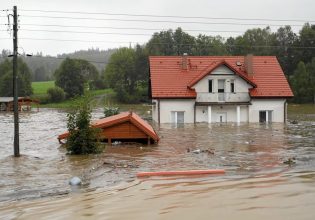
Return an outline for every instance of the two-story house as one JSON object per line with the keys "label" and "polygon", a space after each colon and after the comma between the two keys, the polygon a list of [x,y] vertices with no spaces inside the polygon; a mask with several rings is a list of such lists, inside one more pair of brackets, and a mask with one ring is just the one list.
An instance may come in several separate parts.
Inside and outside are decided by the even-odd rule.
{"label": "two-story house", "polygon": [[276,57],[272,56],[256,56],[250,55],[244,56],[188,56],[185,54],[182,56],[150,56],[150,75],[152,103],[153,103],[152,116],[154,122],[161,123],[188,123],[205,122],[209,123],[220,122],[286,122],[286,99],[294,96]]}

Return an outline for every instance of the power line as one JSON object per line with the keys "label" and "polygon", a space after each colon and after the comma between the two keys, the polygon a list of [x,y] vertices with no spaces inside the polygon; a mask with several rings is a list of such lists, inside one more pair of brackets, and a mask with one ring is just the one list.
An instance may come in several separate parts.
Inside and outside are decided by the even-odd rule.
{"label": "power line", "polygon": [[[71,39],[62,39],[46,38],[31,38],[23,37],[18,39],[29,40],[35,40],[52,41],[61,41],[70,42],[74,41],[77,42],[94,43],[94,42],[99,43],[133,43],[135,42],[125,41],[127,42],[106,41],[90,40]],[[9,39],[8,37],[7,39]]]}
{"label": "power line", "polygon": [[[108,18],[103,18],[83,17],[74,17],[54,16],[48,16],[28,15],[20,15],[24,17],[43,18],[63,19],[78,20],[88,20],[109,21],[117,21],[136,22],[157,23],[165,23],[186,24],[194,24],[221,25],[239,25],[244,26],[242,25],[251,26],[257,26],[261,25],[266,26],[283,26],[286,24],[274,24],[254,23],[238,23],[218,22],[211,22],[191,21],[182,21],[162,20],[156,20],[132,19],[128,19]],[[303,24],[292,24],[289,26],[303,26]]]}
{"label": "power line", "polygon": [[[25,23],[27,24],[21,24],[24,26],[32,26],[49,27],[53,27],[72,28],[80,28],[99,29],[105,29],[132,30],[139,30],[158,31],[166,31],[170,29],[149,28],[130,27],[122,27],[104,26],[91,26],[73,25],[64,25],[46,24],[31,24]],[[200,32],[215,32],[219,33],[220,32],[239,33],[243,33],[244,31],[225,30],[211,30],[193,29],[183,29],[183,31]]]}
{"label": "power line", "polygon": [[97,12],[93,12],[73,11],[67,11],[41,10],[37,10],[33,9],[35,10],[19,10],[22,11],[38,12],[51,13],[56,13],[77,14],[81,14],[98,15],[102,15],[121,16],[142,17],[146,17],[167,18],[171,18],[192,19],[196,19],[217,20],[236,20],[247,21],[251,20],[260,21],[267,21],[288,22],[305,22],[303,23],[310,22],[315,22],[315,21],[311,20],[301,19],[273,19],[253,18],[249,18],[229,17],[214,17],[194,16],[180,16],[166,15],[146,14],[137,14],[121,13],[117,13]]}
{"label": "power line", "polygon": [[48,32],[65,33],[74,33],[87,34],[91,34],[108,35],[133,35],[138,36],[136,35],[143,36],[152,36],[152,34],[148,34],[134,33],[116,33],[100,32],[94,32],[78,31],[71,31],[55,30],[42,30],[26,29],[19,29],[22,31],[26,31],[43,32]]}
{"label": "power line", "polygon": [[[229,47],[252,48],[283,48],[285,47],[287,49],[315,49],[315,45],[314,47],[310,46],[290,46],[270,45],[244,45],[226,44],[222,44],[221,47]],[[66,41],[64,42],[73,41],[89,43],[95,43],[93,42],[102,43],[127,43],[140,44],[144,44],[148,42],[142,42],[144,43],[138,42],[118,42],[100,41],[96,41],[88,40],[90,41],[84,40],[69,39],[65,39],[39,38],[20,38],[18,39],[29,40],[34,40],[53,41]],[[197,46],[199,45],[193,44],[176,44],[173,46]],[[151,43],[151,45],[169,45],[172,43],[166,43],[160,42],[162,43]],[[205,48],[215,47],[212,45],[206,45],[202,47]]]}

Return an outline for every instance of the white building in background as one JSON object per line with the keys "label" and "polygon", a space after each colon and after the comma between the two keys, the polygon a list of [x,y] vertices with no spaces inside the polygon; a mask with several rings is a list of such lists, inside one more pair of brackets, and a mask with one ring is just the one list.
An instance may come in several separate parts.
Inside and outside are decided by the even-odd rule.
{"label": "white building in background", "polygon": [[153,103],[152,116],[153,120],[158,123],[192,123],[205,122],[209,123],[224,122],[286,122],[286,99],[292,97],[293,94],[282,70],[276,58],[272,56],[259,56],[247,55],[246,57],[238,56],[188,56],[184,54],[183,56],[150,56],[150,65],[151,94]]}

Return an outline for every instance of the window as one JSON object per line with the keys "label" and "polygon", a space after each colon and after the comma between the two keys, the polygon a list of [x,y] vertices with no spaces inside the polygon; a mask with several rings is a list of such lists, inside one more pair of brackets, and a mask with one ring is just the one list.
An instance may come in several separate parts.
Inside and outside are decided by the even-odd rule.
{"label": "window", "polygon": [[259,111],[259,122],[264,123],[272,122],[272,111],[270,110],[266,110],[264,111]]}
{"label": "window", "polygon": [[171,114],[171,123],[178,124],[184,123],[184,112],[182,111],[172,111]]}
{"label": "window", "polygon": [[212,80],[207,81],[209,82],[209,93],[212,93],[213,91],[213,84]]}
{"label": "window", "polygon": [[218,80],[218,93],[224,93],[224,86],[225,80]]}
{"label": "window", "polygon": [[234,81],[233,79],[230,84],[231,89],[231,93],[234,93],[235,92],[235,88]]}
{"label": "window", "polygon": [[218,94],[219,92],[218,97],[218,101],[225,101],[225,93],[224,95],[225,89],[224,90],[225,86],[225,80],[220,80],[219,78],[218,83]]}

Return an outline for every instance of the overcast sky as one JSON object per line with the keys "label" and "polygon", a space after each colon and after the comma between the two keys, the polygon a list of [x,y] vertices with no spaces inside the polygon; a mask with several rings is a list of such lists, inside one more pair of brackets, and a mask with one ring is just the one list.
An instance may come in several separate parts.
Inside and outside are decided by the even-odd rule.
{"label": "overcast sky", "polygon": [[[194,0],[77,0],[0,0],[0,49],[12,49],[12,34],[7,29],[7,14],[11,13],[15,4],[18,8],[20,30],[18,34],[19,40],[19,52],[32,53],[41,52],[45,55],[53,55],[91,48],[106,49],[132,45],[146,42],[154,32],[181,27],[190,34],[195,36],[199,33],[210,35],[220,35],[226,37],[240,35],[249,28],[258,27],[265,27],[269,24],[274,32],[281,25],[290,24],[297,33],[305,21],[315,21],[315,0],[309,0]],[[283,21],[253,20],[256,19],[297,20],[303,21]],[[174,17],[135,16],[133,15],[147,15],[170,16]],[[216,18],[238,18],[251,20],[225,19],[213,19]],[[83,12],[81,13],[64,13],[66,12]],[[56,12],[42,12],[47,10]],[[71,19],[63,18],[59,17],[71,17]],[[184,17],[196,17],[194,18],[182,18]],[[130,15],[118,15],[116,14],[126,14]],[[1,11],[6,9],[10,11]]]}

